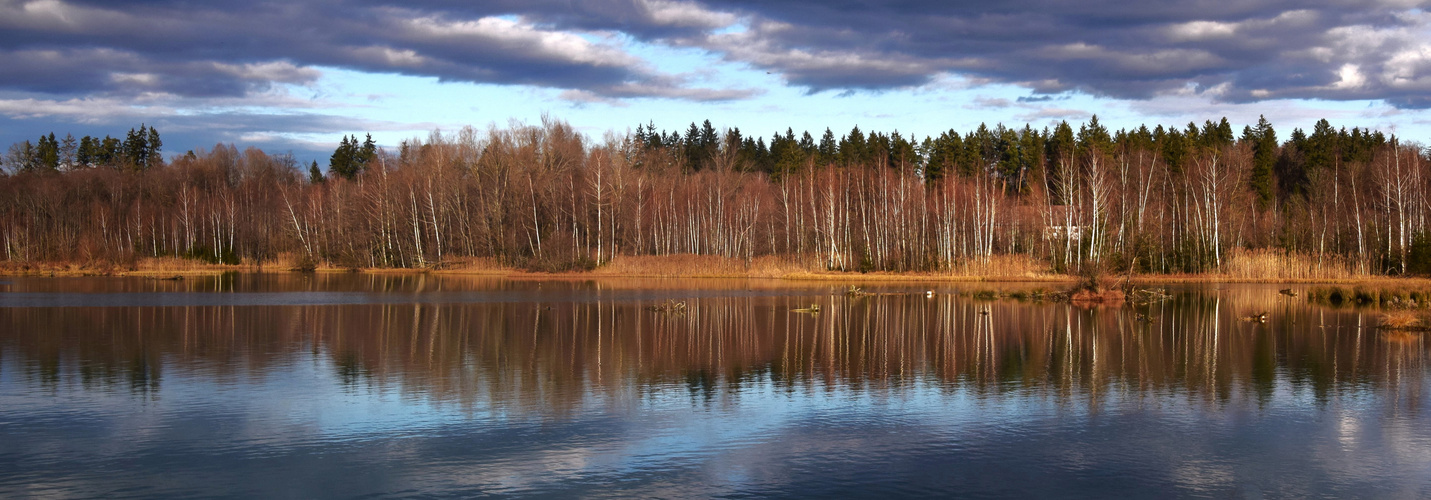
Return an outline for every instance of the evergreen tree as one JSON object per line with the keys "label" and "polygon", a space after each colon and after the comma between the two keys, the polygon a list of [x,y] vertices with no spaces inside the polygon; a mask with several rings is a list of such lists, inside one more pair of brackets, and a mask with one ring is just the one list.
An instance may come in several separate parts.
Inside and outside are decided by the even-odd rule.
{"label": "evergreen tree", "polygon": [[117,167],[123,157],[123,143],[118,139],[107,135],[100,144],[99,153],[97,157],[99,164],[105,165],[113,167]]}
{"label": "evergreen tree", "polygon": [[1043,156],[1045,139],[1041,133],[1026,124],[1020,136],[1020,143],[1021,161],[1020,176],[1017,183],[1018,193],[1028,193],[1030,189],[1030,184],[1043,178]]}
{"label": "evergreen tree", "polygon": [[1080,156],[1086,157],[1091,154],[1102,155],[1111,155],[1113,148],[1113,140],[1106,128],[1100,124],[1097,116],[1093,115],[1088,123],[1081,127],[1077,137]]}
{"label": "evergreen tree", "polygon": [[732,170],[739,171],[744,171],[746,167],[745,160],[742,149],[743,141],[743,136],[738,127],[734,127],[725,131],[719,150],[724,152],[724,156],[733,158],[734,164],[729,166]]}
{"label": "evergreen tree", "polygon": [[1016,132],[1000,125],[997,130],[997,134],[995,138],[995,148],[997,152],[996,171],[999,177],[1005,181],[1006,185],[1013,185],[1021,176],[1023,155],[1020,150],[1021,142]]}
{"label": "evergreen tree", "polygon": [[35,151],[35,167],[47,170],[54,170],[58,169],[59,163],[59,146],[54,134],[51,133],[46,136],[39,137],[38,145]]}
{"label": "evergreen tree", "polygon": [[799,147],[807,157],[816,155],[818,152],[817,146],[811,134],[806,130],[801,137],[799,143]]}
{"label": "evergreen tree", "polygon": [[776,132],[771,140],[770,154],[773,159],[773,168],[770,173],[772,177],[779,178],[797,173],[803,165],[805,158],[805,154],[793,133],[793,129],[788,128],[784,136]]}
{"label": "evergreen tree", "polygon": [[920,163],[920,158],[913,143],[904,138],[897,130],[889,135],[889,151],[888,155],[890,167],[905,172],[910,171]]}
{"label": "evergreen tree", "polygon": [[966,152],[968,164],[974,169],[968,174],[985,173],[990,172],[996,165],[999,155],[996,135],[981,121],[978,128],[965,139]]}
{"label": "evergreen tree", "polygon": [[822,166],[826,166],[835,163],[838,158],[838,144],[835,139],[831,130],[827,127],[822,137],[818,146],[818,152],[817,163]]}
{"label": "evergreen tree", "polygon": [[864,133],[855,125],[849,134],[842,138],[839,144],[840,163],[847,167],[859,165],[863,165],[867,160],[867,155],[865,150],[866,142]]}
{"label": "evergreen tree", "polygon": [[889,162],[891,146],[889,137],[881,133],[875,132],[871,132],[868,136],[865,149],[866,153],[866,165],[872,168],[881,166],[888,167],[891,165]]}
{"label": "evergreen tree", "polygon": [[1249,129],[1244,132],[1245,140],[1250,140],[1254,153],[1249,182],[1251,188],[1256,195],[1260,206],[1264,208],[1273,201],[1273,170],[1277,161],[1279,153],[1278,143],[1275,131],[1265,117],[1260,117],[1256,128]]}
{"label": "evergreen tree", "polygon": [[144,152],[145,162],[145,167],[150,168],[159,166],[163,164],[162,153],[162,141],[156,128],[149,126],[147,135],[146,148]]}
{"label": "evergreen tree", "polygon": [[96,163],[100,148],[99,141],[87,135],[81,138],[76,156],[76,164],[83,168],[92,166]]}
{"label": "evergreen tree", "polygon": [[309,179],[311,184],[316,184],[323,183],[325,179],[322,172],[319,168],[316,160],[313,160],[310,166],[309,173]]}
{"label": "evergreen tree", "polygon": [[1307,175],[1305,150],[1307,150],[1308,138],[1300,128],[1294,128],[1287,143],[1282,147],[1275,169],[1278,189],[1284,198],[1293,195],[1306,195],[1309,179]]}
{"label": "evergreen tree", "polygon": [[339,146],[335,150],[330,159],[330,171],[338,175],[347,179],[351,179],[357,175],[358,171],[358,157],[359,153],[355,144],[356,138],[350,140],[349,136],[343,136]]}
{"label": "evergreen tree", "polygon": [[1169,171],[1175,174],[1180,174],[1183,170],[1188,151],[1188,137],[1175,127],[1170,127],[1168,132],[1164,139],[1159,144],[1164,161]]}
{"label": "evergreen tree", "polygon": [[1072,193],[1066,193],[1059,188],[1063,183],[1064,177],[1073,175],[1074,163],[1076,156],[1076,146],[1074,134],[1069,124],[1065,121],[1060,121],[1059,125],[1055,127],[1054,131],[1045,144],[1046,155],[1050,165],[1049,170],[1049,192],[1054,195],[1055,204],[1064,205],[1068,204]]}
{"label": "evergreen tree", "polygon": [[927,181],[931,181],[940,179],[949,173],[958,171],[960,159],[962,155],[963,145],[962,137],[957,131],[950,129],[932,141],[931,146],[926,153],[925,170],[925,177]]}
{"label": "evergreen tree", "polygon": [[705,166],[709,167],[719,151],[719,135],[708,119],[703,122],[700,131],[698,145],[702,163]]}
{"label": "evergreen tree", "polygon": [[1336,129],[1334,129],[1326,119],[1321,119],[1314,126],[1313,133],[1307,138],[1305,148],[1303,152],[1306,169],[1309,173],[1325,170],[1331,170],[1339,156],[1339,147],[1340,137]]}
{"label": "evergreen tree", "polygon": [[[367,165],[377,157],[377,146],[370,133],[367,134],[357,158],[359,170],[365,169]],[[356,135],[352,142],[356,146]]]}
{"label": "evergreen tree", "polygon": [[148,144],[149,132],[146,126],[142,124],[139,130],[130,129],[122,145],[123,155],[123,159],[130,168],[138,169],[142,170],[148,166],[148,155],[150,148]]}
{"label": "evergreen tree", "polygon": [[685,140],[681,143],[681,152],[685,158],[687,167],[694,171],[702,170],[705,166],[705,151],[701,142],[701,131],[693,121],[689,127],[685,136]]}

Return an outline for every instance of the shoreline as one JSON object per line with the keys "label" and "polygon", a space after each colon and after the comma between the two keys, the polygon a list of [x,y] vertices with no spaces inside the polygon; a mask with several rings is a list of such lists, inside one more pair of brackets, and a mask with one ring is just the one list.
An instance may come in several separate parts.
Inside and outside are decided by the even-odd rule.
{"label": "shoreline", "polygon": [[[543,272],[477,263],[445,268],[354,268],[320,267],[308,272],[319,274],[420,275],[486,277],[519,280],[622,279],[766,279],[783,281],[921,283],[1075,283],[1085,278],[1075,275],[1041,272],[1006,273],[854,272],[814,271],[791,265],[748,267],[739,259],[704,257],[694,264],[665,262],[670,258],[649,258],[633,259],[639,264],[657,263],[649,269],[633,269],[631,265],[606,266],[587,271]],[[128,266],[60,264],[56,263],[0,264],[0,277],[139,277],[161,279],[214,276],[230,273],[253,274],[302,274],[306,272],[280,261],[264,265],[221,265],[171,259],[143,261]],[[1356,277],[1296,278],[1271,276],[1251,277],[1220,274],[1137,274],[1129,276],[1110,274],[1105,279],[1142,285],[1192,283],[1291,284],[1411,284],[1431,286],[1431,277],[1362,276]],[[689,272],[693,268],[704,269],[700,272]]]}

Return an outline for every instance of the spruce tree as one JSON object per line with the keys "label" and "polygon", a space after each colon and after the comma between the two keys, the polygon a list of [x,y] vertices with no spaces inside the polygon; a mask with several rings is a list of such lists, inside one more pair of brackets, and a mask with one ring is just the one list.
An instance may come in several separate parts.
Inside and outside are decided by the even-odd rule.
{"label": "spruce tree", "polygon": [[313,160],[310,166],[309,175],[310,184],[316,184],[323,183],[325,179],[315,159]]}
{"label": "spruce tree", "polygon": [[[361,171],[372,161],[376,158],[377,152],[376,144],[370,134],[366,134],[366,138],[362,144],[362,148],[357,159],[359,164],[356,170]],[[352,144],[357,145],[356,136],[355,135]]]}
{"label": "spruce tree", "polygon": [[145,167],[155,167],[163,164],[162,153],[161,155],[162,145],[162,141],[156,128],[150,127],[147,134],[146,148],[144,153],[145,161]]}
{"label": "spruce tree", "polygon": [[330,171],[340,176],[351,180],[357,172],[355,166],[356,161],[355,154],[355,149],[348,136],[345,135],[336,149],[330,158]]}
{"label": "spruce tree", "polygon": [[117,167],[123,157],[123,143],[118,139],[106,135],[100,145],[100,153],[97,159],[100,164],[113,167]]}
{"label": "spruce tree", "polygon": [[98,141],[87,135],[81,138],[76,156],[76,164],[80,167],[91,167],[95,162],[99,152],[99,146]]}
{"label": "spruce tree", "polygon": [[1260,206],[1264,208],[1273,201],[1273,170],[1278,157],[1278,143],[1275,131],[1265,117],[1259,117],[1259,121],[1255,129],[1250,129],[1246,134],[1251,141],[1254,153],[1250,178],[1250,187],[1256,195]]}
{"label": "spruce tree", "polygon": [[59,148],[54,134],[51,133],[46,136],[41,136],[39,139],[35,157],[36,162],[36,167],[47,170],[57,170],[59,163]]}
{"label": "spruce tree", "polygon": [[838,145],[831,130],[827,127],[820,141],[818,148],[818,163],[822,166],[826,166],[832,164],[837,160],[838,154]]}

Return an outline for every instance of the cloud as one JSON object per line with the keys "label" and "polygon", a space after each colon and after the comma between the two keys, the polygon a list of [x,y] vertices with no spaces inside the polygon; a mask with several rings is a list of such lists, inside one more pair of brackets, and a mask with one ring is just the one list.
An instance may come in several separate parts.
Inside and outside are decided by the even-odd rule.
{"label": "cloud", "polygon": [[[1007,108],[1014,105],[1012,101],[1002,98],[994,98],[986,96],[980,96],[975,98],[971,104],[965,107],[972,109],[983,109],[992,108],[996,109]],[[1019,102],[1023,102],[1021,99]]]}
{"label": "cloud", "polygon": [[1233,102],[1294,98],[1342,100],[1382,99],[1400,106],[1422,107],[1431,93],[1431,17],[1424,2],[1388,2],[1374,3],[1253,1],[1230,4],[1202,0],[1140,4],[1134,9],[1121,2],[1099,1],[1075,3],[1035,0],[972,4],[926,1],[888,2],[853,5],[818,2],[756,2],[752,0],[717,0],[707,3],[711,8],[738,13],[748,29],[737,33],[696,33],[678,43],[706,48],[730,60],[784,76],[788,82],[814,91],[854,89],[898,89],[928,85],[943,73],[1023,86],[1039,93],[1077,91],[1096,96],[1138,100],[1195,90],[1206,97]]}
{"label": "cloud", "polygon": [[1021,96],[1017,98],[1017,102],[1022,103],[1028,103],[1047,102],[1057,100],[1065,100],[1069,98],[1066,96],[1057,97],[1050,95],[1039,95],[1037,96]]}
{"label": "cloud", "polygon": [[159,92],[187,97],[232,97],[264,92],[278,85],[311,85],[323,75],[314,66],[431,77],[444,81],[532,86],[584,92],[608,98],[737,99],[754,95],[751,90],[700,88],[630,53],[616,33],[628,30],[640,37],[714,29],[735,21],[733,15],[709,10],[696,3],[651,0],[593,3],[569,13],[562,9],[566,2],[482,2],[477,5],[440,1],[414,2],[398,6],[357,0],[321,2],[282,2],[266,0],[199,4],[166,0],[99,2],[80,0],[0,0],[0,90],[43,92],[61,96],[128,96]]}
{"label": "cloud", "polygon": [[877,91],[938,86],[947,74],[973,81],[1021,85],[1038,93],[1077,92],[1120,99],[1141,99],[1192,92],[1231,103],[1294,98],[1342,100],[1381,99],[1404,107],[1424,107],[1431,90],[1431,17],[1424,2],[1255,1],[1232,4],[1200,0],[1140,4],[1135,8],[1110,0],[1076,3],[1036,0],[970,4],[922,0],[849,4],[813,1],[691,0],[496,0],[473,2],[455,0],[282,2],[271,0],[198,4],[179,0],[0,0],[0,88],[81,97],[97,94],[120,96],[157,92],[196,97],[237,96],[260,93],[280,85],[310,85],[322,75],[314,66],[431,77],[446,81],[545,87],[585,102],[646,98],[697,100],[740,100],[761,94],[757,89],[705,88],[632,54],[629,43],[702,49],[719,58],[779,75],[786,83],[813,92]]}

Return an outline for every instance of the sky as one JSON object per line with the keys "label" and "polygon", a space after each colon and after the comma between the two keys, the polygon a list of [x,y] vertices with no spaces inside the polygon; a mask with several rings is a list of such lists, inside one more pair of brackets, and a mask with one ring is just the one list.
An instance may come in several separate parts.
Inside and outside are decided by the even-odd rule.
{"label": "sky", "polygon": [[300,162],[325,161],[344,134],[370,134],[385,148],[438,131],[540,123],[544,115],[566,121],[596,141],[653,122],[658,129],[681,130],[707,119],[718,129],[737,127],[746,135],[765,136],[784,131],[845,134],[854,126],[917,138],[996,124],[1042,128],[1065,120],[1076,126],[1094,116],[1113,129],[1228,119],[1238,131],[1265,115],[1285,141],[1293,128],[1309,129],[1321,117],[1338,127],[1372,127],[1408,140],[1431,143],[1431,1],[1004,0],[999,2],[804,0],[410,0],[247,0],[0,0],[0,147],[49,133],[119,137],[143,123],[160,129],[167,156],[227,144],[295,155]]}

